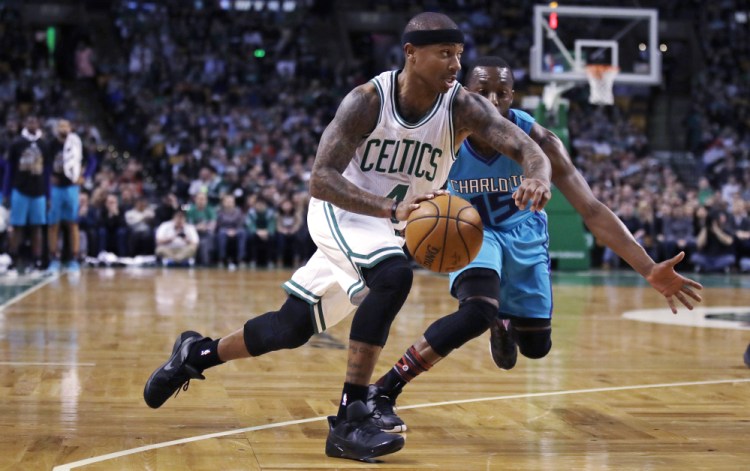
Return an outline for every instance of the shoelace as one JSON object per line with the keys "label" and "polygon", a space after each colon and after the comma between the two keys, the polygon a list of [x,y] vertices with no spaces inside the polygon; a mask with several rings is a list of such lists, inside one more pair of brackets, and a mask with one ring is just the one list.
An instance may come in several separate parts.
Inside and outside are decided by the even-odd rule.
{"label": "shoelace", "polygon": [[173,397],[176,398],[181,390],[183,391],[187,391],[189,387],[190,381],[190,379],[186,379],[188,380],[182,385],[178,387]]}

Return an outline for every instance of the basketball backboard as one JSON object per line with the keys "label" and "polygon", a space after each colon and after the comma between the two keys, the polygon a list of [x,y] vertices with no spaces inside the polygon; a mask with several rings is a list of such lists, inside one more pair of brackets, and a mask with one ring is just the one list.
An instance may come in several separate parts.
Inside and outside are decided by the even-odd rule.
{"label": "basketball backboard", "polygon": [[658,37],[658,11],[654,9],[568,6],[557,6],[535,5],[533,18],[534,42],[531,49],[530,68],[531,80],[543,82],[587,82],[585,66],[589,64],[602,64],[616,66],[620,70],[615,79],[615,83],[653,85],[661,83],[661,55]]}

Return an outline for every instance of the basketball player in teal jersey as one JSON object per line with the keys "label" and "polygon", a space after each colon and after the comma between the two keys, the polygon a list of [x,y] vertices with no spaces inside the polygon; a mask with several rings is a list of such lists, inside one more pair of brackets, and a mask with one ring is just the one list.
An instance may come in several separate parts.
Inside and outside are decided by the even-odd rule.
{"label": "basketball player in teal jersey", "polygon": [[506,153],[522,165],[526,177],[514,194],[520,206],[542,211],[550,196],[551,166],[539,146],[523,132],[501,117],[486,98],[467,92],[457,81],[464,38],[454,21],[442,14],[429,12],[417,15],[408,22],[402,39],[405,61],[403,70],[385,72],[351,91],[341,103],[334,118],[322,134],[310,180],[311,203],[308,212],[309,231],[318,248],[307,264],[296,271],[285,287],[290,296],[280,309],[249,320],[244,326],[223,338],[214,340],[191,330],[182,333],[175,341],[170,358],[153,372],[144,386],[144,399],[149,406],[156,409],[192,379],[203,379],[203,371],[224,362],[302,345],[316,332],[322,331],[354,312],[350,331],[347,370],[337,416],[329,417],[329,431],[325,449],[327,456],[365,460],[397,451],[405,444],[403,436],[382,432],[366,405],[372,373],[389,333],[390,325],[410,292],[413,273],[402,248],[403,239],[394,233],[403,228],[410,213],[419,207],[419,202],[433,198],[448,177],[459,144],[470,134],[480,134],[500,152]]}
{"label": "basketball player in teal jersey", "polygon": [[[450,191],[470,201],[478,210],[485,226],[483,246],[475,260],[462,270],[450,274],[451,294],[459,300],[459,310],[434,322],[387,374],[370,387],[368,401],[382,430],[397,432],[406,430],[406,426],[393,410],[396,398],[406,384],[457,348],[491,328],[491,350],[494,362],[501,368],[510,369],[515,365],[518,347],[524,356],[535,359],[544,357],[551,348],[552,295],[548,246],[547,219],[545,212],[534,212],[515,204],[513,193],[524,178],[523,169],[510,159],[497,152],[476,136],[470,136],[463,144],[449,175],[448,187]],[[693,306],[690,298],[701,302],[701,297],[692,290],[703,288],[698,282],[679,276],[673,267],[683,259],[684,253],[658,264],[651,259],[613,212],[596,199],[586,181],[573,165],[561,141],[550,131],[536,123],[532,117],[519,109],[512,109],[514,79],[511,68],[499,57],[482,57],[467,74],[467,89],[489,99],[501,114],[519,127],[540,145],[551,163],[553,183],[581,215],[591,232],[625,260],[665,297],[672,311],[676,313],[674,297],[691,310]]]}

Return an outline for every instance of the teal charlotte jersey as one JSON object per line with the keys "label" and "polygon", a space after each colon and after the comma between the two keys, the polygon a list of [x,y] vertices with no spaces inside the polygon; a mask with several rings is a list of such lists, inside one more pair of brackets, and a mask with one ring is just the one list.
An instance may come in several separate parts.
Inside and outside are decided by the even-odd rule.
{"label": "teal charlotte jersey", "polygon": [[[472,147],[466,139],[459,150],[457,159],[449,173],[448,188],[450,192],[470,201],[480,214],[484,224],[484,240],[478,256],[464,269],[450,274],[451,293],[455,295],[454,284],[459,275],[468,269],[481,268],[494,270],[500,279],[500,307],[498,315],[502,318],[550,318],[552,313],[552,295],[548,246],[547,218],[544,211],[532,212],[527,209],[519,210],[511,196],[524,179],[522,166],[501,153],[485,160]],[[508,118],[529,135],[535,119],[521,110],[511,109]]]}
{"label": "teal charlotte jersey", "polygon": [[[480,214],[485,227],[489,227],[504,230],[514,227],[533,214],[527,209],[519,210],[511,196],[524,179],[522,166],[505,155],[499,154],[486,159],[475,151],[467,139],[463,143],[459,151],[457,160],[452,167],[448,179],[448,188],[450,192],[470,201]],[[529,135],[535,120],[527,112],[511,108],[508,118]]]}

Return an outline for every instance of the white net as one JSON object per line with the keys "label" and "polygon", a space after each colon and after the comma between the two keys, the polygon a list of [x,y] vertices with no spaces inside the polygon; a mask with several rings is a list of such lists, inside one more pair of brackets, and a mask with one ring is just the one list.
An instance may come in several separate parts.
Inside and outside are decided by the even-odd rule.
{"label": "white net", "polygon": [[620,70],[619,67],[608,65],[594,64],[596,65],[587,65],[585,68],[590,88],[589,102],[592,104],[613,105],[614,101],[613,87],[615,79]]}

